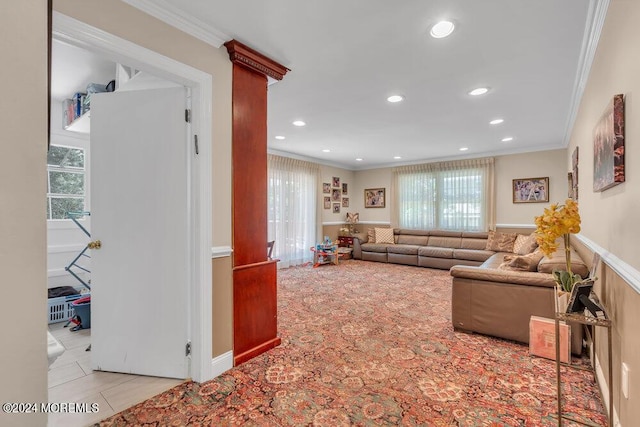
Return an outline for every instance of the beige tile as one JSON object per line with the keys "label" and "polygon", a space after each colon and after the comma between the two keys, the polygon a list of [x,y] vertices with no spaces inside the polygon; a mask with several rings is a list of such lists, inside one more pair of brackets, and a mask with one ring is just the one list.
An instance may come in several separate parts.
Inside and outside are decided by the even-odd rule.
{"label": "beige tile", "polygon": [[48,387],[51,388],[68,382],[86,376],[85,372],[83,370],[77,362],[73,362],[59,367],[53,367],[49,370],[48,375]]}
{"label": "beige tile", "polygon": [[[94,413],[83,413],[49,414],[47,427],[81,427],[91,425],[115,414],[113,410],[103,397],[102,395],[98,393],[83,399],[70,401],[74,403],[98,403],[98,412]],[[53,400],[50,399],[49,402],[54,403],[62,403],[65,401]]]}
{"label": "beige tile", "polygon": [[184,382],[183,380],[144,376],[139,376],[132,380],[114,387],[102,392],[103,396],[116,413],[128,408],[138,403],[150,398]]}
{"label": "beige tile", "polygon": [[90,345],[91,341],[91,334],[90,329],[83,329],[74,332],[67,328],[52,333],[62,344],[67,350],[75,348],[81,348],[86,349]]}
{"label": "beige tile", "polygon": [[76,402],[89,397],[123,383],[130,381],[137,376],[115,373],[94,371],[93,373],[51,388],[49,388],[49,402]]}

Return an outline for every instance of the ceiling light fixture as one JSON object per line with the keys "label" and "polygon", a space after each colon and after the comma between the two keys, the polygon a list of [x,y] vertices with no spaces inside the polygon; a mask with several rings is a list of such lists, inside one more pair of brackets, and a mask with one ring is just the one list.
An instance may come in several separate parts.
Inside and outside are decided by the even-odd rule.
{"label": "ceiling light fixture", "polygon": [[472,96],[477,96],[485,94],[489,91],[489,88],[485,87],[481,87],[474,89],[467,93]]}
{"label": "ceiling light fixture", "polygon": [[364,160],[361,158],[356,158],[355,160],[359,162]]}
{"label": "ceiling light fixture", "polygon": [[274,137],[276,138],[274,139],[283,140],[285,139],[285,136],[278,135]]}
{"label": "ceiling light fixture", "polygon": [[387,98],[387,101],[391,103],[395,103],[400,102],[404,100],[404,97],[400,95],[392,95]]}
{"label": "ceiling light fixture", "polygon": [[509,142],[513,140],[515,138],[511,137],[506,137],[501,140],[503,142]]}
{"label": "ceiling light fixture", "polygon": [[322,152],[327,153],[328,153],[332,150],[328,149],[323,149]]}
{"label": "ceiling light fixture", "polygon": [[398,160],[402,158],[401,156],[394,156],[393,159]]}
{"label": "ceiling light fixture", "polygon": [[466,151],[470,148],[466,147],[462,147],[458,150],[461,151]]}
{"label": "ceiling light fixture", "polygon": [[504,122],[504,119],[495,119],[488,122],[492,125],[495,125],[500,124]]}
{"label": "ceiling light fixture", "polygon": [[437,23],[431,27],[430,34],[433,38],[437,38],[437,39],[446,37],[450,35],[454,31],[455,27],[454,22],[444,20]]}
{"label": "ceiling light fixture", "polygon": [[301,127],[306,125],[305,121],[297,120],[291,123],[295,126]]}

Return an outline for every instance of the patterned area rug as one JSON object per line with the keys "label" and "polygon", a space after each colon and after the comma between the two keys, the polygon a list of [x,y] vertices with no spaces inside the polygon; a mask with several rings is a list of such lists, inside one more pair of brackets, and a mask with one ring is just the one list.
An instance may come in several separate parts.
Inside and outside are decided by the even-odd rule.
{"label": "patterned area rug", "polygon": [[[400,425],[419,426],[557,426],[556,409],[555,361],[529,356],[528,346],[480,335],[454,332],[450,320],[451,278],[447,271],[360,261],[347,261],[338,266],[298,267],[279,271],[279,327],[282,345],[206,383],[185,383],[103,421],[102,426],[148,425],[157,426],[213,425],[296,426]],[[564,411],[579,419],[606,426],[606,418],[598,389],[590,372],[564,368]]]}

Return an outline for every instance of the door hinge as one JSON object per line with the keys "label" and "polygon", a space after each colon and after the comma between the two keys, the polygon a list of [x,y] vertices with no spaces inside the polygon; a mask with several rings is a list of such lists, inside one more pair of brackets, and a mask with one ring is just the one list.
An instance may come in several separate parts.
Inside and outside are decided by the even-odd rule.
{"label": "door hinge", "polygon": [[187,123],[191,123],[191,109],[186,109],[185,112],[185,120]]}
{"label": "door hinge", "polygon": [[199,153],[198,136],[194,135],[195,152],[197,156]]}
{"label": "door hinge", "polygon": [[186,356],[190,356],[191,354],[191,343],[189,340],[186,344],[185,350],[185,354]]}

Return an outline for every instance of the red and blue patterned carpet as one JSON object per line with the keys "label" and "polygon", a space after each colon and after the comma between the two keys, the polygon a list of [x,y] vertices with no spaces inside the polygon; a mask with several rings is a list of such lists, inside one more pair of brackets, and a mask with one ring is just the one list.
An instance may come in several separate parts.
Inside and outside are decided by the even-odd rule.
{"label": "red and blue patterned carpet", "polygon": [[[485,336],[454,332],[450,320],[451,277],[446,271],[379,263],[348,261],[337,266],[299,267],[279,271],[279,327],[282,345],[204,384],[185,383],[103,421],[102,426],[148,425],[153,426],[216,426],[235,425],[258,426],[355,426],[384,425],[432,426],[557,426],[555,361],[529,356],[528,346]],[[564,410],[579,419],[606,426],[606,418],[598,389],[590,372],[563,368]]]}

